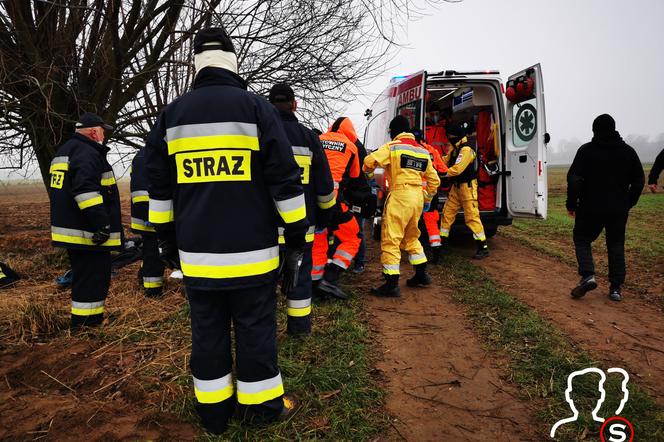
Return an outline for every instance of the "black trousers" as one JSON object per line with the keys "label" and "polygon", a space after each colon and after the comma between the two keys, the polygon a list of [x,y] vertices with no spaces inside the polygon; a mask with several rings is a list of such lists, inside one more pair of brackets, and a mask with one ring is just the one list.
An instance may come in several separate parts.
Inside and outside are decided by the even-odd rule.
{"label": "black trousers", "polygon": [[612,286],[619,286],[624,283],[626,274],[624,250],[626,224],[628,213],[618,214],[600,214],[577,212],[573,234],[580,276],[585,277],[595,274],[591,243],[597,239],[601,232],[605,229],[608,255],[609,271],[609,279]]}
{"label": "black trousers", "polygon": [[302,264],[298,276],[298,283],[291,292],[286,294],[287,300],[287,331],[289,335],[302,334],[307,334],[311,333],[311,315],[312,281],[311,277],[312,265],[312,249],[313,243],[306,243]]}
{"label": "black trousers", "polygon": [[95,326],[101,324],[103,317],[104,306],[110,285],[111,271],[111,259],[110,252],[102,251],[93,251],[73,249],[67,249],[72,269],[72,295],[71,328],[77,329],[83,326]]}
{"label": "black trousers", "polygon": [[140,275],[146,296],[158,296],[162,294],[164,279],[163,275],[165,267],[159,256],[158,240],[156,235],[152,234],[142,234],[143,246],[142,250],[143,260],[140,272]]}
{"label": "black trousers", "polygon": [[[216,291],[204,291],[187,288],[191,313],[192,335],[192,349],[190,362],[194,383],[198,411],[205,427],[214,431],[223,431],[238,402],[243,419],[256,422],[269,422],[277,419],[283,407],[283,385],[277,361],[276,322],[276,281],[270,284],[247,289]],[[235,394],[232,376],[231,323],[235,331],[236,371],[237,391]]]}

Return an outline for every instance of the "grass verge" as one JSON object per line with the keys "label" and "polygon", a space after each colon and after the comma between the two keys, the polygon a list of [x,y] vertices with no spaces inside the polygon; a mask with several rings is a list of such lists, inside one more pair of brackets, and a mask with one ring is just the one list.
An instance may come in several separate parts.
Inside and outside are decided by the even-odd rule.
{"label": "grass verge", "polygon": [[[347,303],[332,302],[316,305],[314,309],[314,329],[311,336],[297,338],[287,337],[285,333],[285,307],[279,310],[279,362],[287,394],[295,395],[299,402],[299,409],[289,420],[263,428],[246,428],[234,421],[222,438],[204,434],[200,439],[211,441],[240,441],[251,440],[274,441],[309,440],[369,440],[386,427],[387,418],[380,411],[385,393],[374,376],[374,356],[369,331],[361,317],[362,311],[361,301],[355,297]],[[193,395],[189,373],[180,373],[178,383],[182,384],[187,395],[180,402],[176,402],[174,411],[188,421],[197,422],[193,408]],[[179,318],[188,321],[188,315],[177,314]]]}
{"label": "grass verge", "polygon": [[[517,300],[491,280],[485,272],[462,257],[450,256],[441,275],[442,283],[455,288],[454,299],[468,306],[468,315],[478,333],[494,348],[507,357],[510,363],[510,377],[531,400],[537,398],[545,405],[539,409],[539,417],[548,425],[545,434],[557,420],[570,415],[570,409],[564,398],[567,377],[571,372],[588,367],[609,368],[594,360],[586,353],[577,347],[559,331],[534,311]],[[630,397],[621,415],[635,425],[636,440],[664,441],[664,413],[647,393],[632,382],[629,383]],[[585,434],[596,433],[600,428],[590,419],[590,411],[594,408],[599,396],[597,387],[598,379],[594,374],[574,379],[573,399],[581,414],[578,421],[562,426],[558,431],[557,440],[578,440]],[[620,386],[621,379],[610,375],[605,385],[607,396],[599,415],[608,417],[613,415],[622,397]]]}

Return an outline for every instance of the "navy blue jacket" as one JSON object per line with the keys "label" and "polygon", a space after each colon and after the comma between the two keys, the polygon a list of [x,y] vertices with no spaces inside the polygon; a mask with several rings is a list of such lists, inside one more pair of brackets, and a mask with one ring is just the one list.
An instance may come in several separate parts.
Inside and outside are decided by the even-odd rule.
{"label": "navy blue jacket", "polygon": [[300,179],[300,171],[276,109],[264,99],[247,91],[245,82],[237,75],[225,69],[208,67],[197,73],[193,90],[170,103],[159,117],[147,140],[146,154],[149,182],[149,222],[154,225],[160,238],[175,235],[186,286],[203,290],[221,290],[255,286],[274,282],[279,264],[277,228],[280,218],[286,223],[286,246],[303,247],[307,228],[305,200]]}
{"label": "navy blue jacket", "polygon": [[[121,246],[121,215],[119,194],[113,170],[106,157],[108,148],[79,134],[74,134],[57,152],[51,163],[50,170],[51,238],[54,246],[77,249],[98,250],[119,250]],[[106,227],[110,227],[110,239],[101,245],[95,245],[92,241],[92,237],[95,232]]]}
{"label": "navy blue jacket", "polygon": [[149,196],[148,192],[149,184],[146,167],[145,147],[142,147],[133,158],[130,173],[131,209],[131,228],[133,232],[141,234],[155,234],[155,228],[149,223],[148,218]]}

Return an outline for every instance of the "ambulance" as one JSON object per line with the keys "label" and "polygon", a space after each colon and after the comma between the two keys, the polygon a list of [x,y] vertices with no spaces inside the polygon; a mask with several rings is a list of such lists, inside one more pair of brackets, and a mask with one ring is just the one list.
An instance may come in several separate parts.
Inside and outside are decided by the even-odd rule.
{"label": "ambulance", "polygon": [[[546,130],[544,95],[541,66],[538,64],[510,76],[504,85],[498,71],[465,71],[445,70],[433,73],[423,71],[404,77],[395,77],[366,112],[367,124],[364,134],[364,144],[368,151],[372,151],[389,141],[389,123],[397,114],[408,118],[412,128],[419,130],[426,141],[444,153],[449,149],[444,127],[450,121],[467,124],[469,144],[477,152],[478,204],[487,236],[493,236],[500,225],[510,225],[514,217],[546,219],[547,213],[547,165],[546,146],[550,138]],[[389,189],[389,183],[378,170],[376,176],[380,209]],[[466,229],[461,212],[453,225],[452,233]],[[374,220],[374,237],[379,238],[381,218],[381,209]],[[446,199],[446,192],[441,188],[438,197],[438,207],[442,208]]]}

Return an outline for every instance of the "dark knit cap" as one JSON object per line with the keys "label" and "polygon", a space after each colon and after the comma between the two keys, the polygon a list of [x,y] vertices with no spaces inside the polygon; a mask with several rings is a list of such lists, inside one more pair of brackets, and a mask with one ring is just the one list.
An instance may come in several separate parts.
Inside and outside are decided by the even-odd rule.
{"label": "dark knit cap", "polygon": [[391,133],[395,134],[395,136],[401,133],[410,131],[410,125],[408,119],[401,115],[397,115],[397,116],[393,118],[389,125],[389,130],[390,128]]}
{"label": "dark knit cap", "polygon": [[597,135],[612,134],[615,132],[615,121],[610,115],[606,114],[602,114],[595,119],[593,123],[592,128],[593,132]]}
{"label": "dark knit cap", "polygon": [[291,102],[295,100],[294,90],[286,83],[278,83],[273,86],[269,92],[268,98],[271,103],[284,102]]}
{"label": "dark knit cap", "polygon": [[445,127],[447,136],[454,136],[460,138],[464,137],[467,132],[465,123],[459,123],[449,122]]}
{"label": "dark knit cap", "polygon": [[207,50],[222,50],[222,51],[235,53],[233,44],[226,30],[222,27],[213,27],[200,30],[195,36],[193,44],[194,46],[194,53],[197,54]]}

